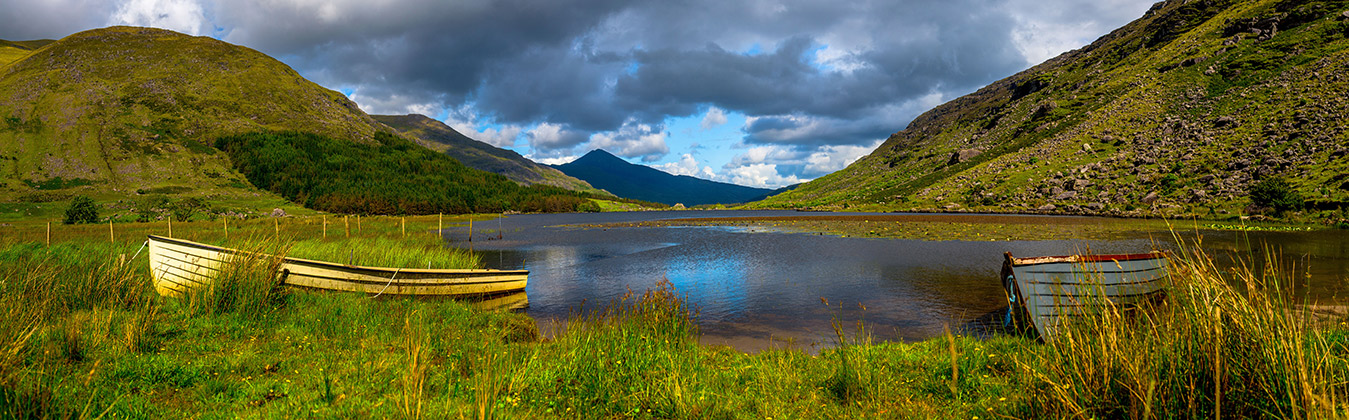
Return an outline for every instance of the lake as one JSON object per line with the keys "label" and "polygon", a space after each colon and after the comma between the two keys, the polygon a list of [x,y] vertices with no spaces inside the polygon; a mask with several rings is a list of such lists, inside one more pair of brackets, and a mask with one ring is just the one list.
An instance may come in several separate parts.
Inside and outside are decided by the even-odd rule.
{"label": "lake", "polygon": [[[764,225],[594,227],[598,225],[695,218],[776,218],[792,216],[869,215],[864,213],[802,213],[790,211],[672,211],[654,212],[516,215],[474,223],[473,241],[468,241],[468,226],[458,226],[443,233],[452,246],[475,250],[488,268],[531,270],[526,313],[537,319],[544,331],[577,311],[599,308],[631,291],[637,295],[667,279],[698,311],[697,320],[704,344],[727,345],[747,352],[775,346],[791,346],[809,350],[834,343],[834,320],[854,331],[860,320],[876,340],[918,341],[940,335],[946,330],[969,331],[992,322],[1007,305],[997,277],[1006,251],[1018,256],[1075,254],[1088,250],[1097,254],[1145,252],[1155,248],[1175,250],[1173,235],[1164,229],[1140,230],[1102,240],[1070,239],[1021,241],[927,240],[846,237],[808,232],[792,232]],[[1276,232],[1190,231],[1179,235],[1188,240],[1202,238],[1204,248],[1225,266],[1231,255],[1261,255],[1265,245],[1283,252],[1282,265],[1294,264],[1310,299],[1327,303],[1340,303],[1349,277],[1349,231]],[[1075,217],[970,215],[965,217],[999,220],[1031,226],[1119,220]]]}

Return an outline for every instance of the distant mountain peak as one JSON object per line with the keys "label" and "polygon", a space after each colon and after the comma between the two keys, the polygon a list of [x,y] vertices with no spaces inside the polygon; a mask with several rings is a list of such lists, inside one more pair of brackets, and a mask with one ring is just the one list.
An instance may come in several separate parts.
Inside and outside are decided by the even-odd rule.
{"label": "distant mountain peak", "polygon": [[575,160],[579,161],[584,160],[602,162],[608,161],[609,162],[619,162],[628,163],[627,161],[603,149],[594,149]]}
{"label": "distant mountain peak", "polygon": [[707,180],[683,175],[673,175],[655,168],[631,163],[602,149],[594,149],[574,161],[554,167],[566,174],[588,182],[594,186],[608,191],[618,196],[673,205],[678,203],[688,206],[719,203],[724,204],[742,203],[762,198],[773,190],[743,186]]}

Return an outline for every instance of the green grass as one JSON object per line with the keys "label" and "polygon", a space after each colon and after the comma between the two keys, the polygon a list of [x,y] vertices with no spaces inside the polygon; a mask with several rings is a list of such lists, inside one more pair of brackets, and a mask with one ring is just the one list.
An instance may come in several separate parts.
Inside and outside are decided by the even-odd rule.
{"label": "green grass", "polygon": [[[543,339],[534,321],[519,313],[484,311],[459,301],[394,298],[275,288],[275,266],[268,257],[245,261],[210,288],[179,298],[158,297],[150,286],[144,253],[133,258],[140,239],[99,240],[93,226],[73,226],[50,245],[11,235],[0,241],[0,417],[207,418],[353,418],[907,418],[1334,417],[1344,415],[1349,375],[1349,332],[1343,323],[1316,322],[1280,291],[1299,278],[1294,270],[1220,272],[1196,249],[1174,259],[1175,284],[1165,305],[1124,313],[1116,311],[1070,327],[1060,339],[1045,344],[1017,335],[978,339],[954,333],[917,343],[872,342],[869,331],[880,326],[837,316],[833,344],[813,354],[793,349],[772,349],[753,354],[698,344],[697,314],[669,284],[605,304],[600,311],[574,316]],[[253,250],[277,255],[297,243],[337,244],[378,240],[381,248],[426,248],[436,218],[410,218],[406,237],[401,218],[367,218],[351,238],[331,225],[324,239],[321,220],[253,221],[232,228],[232,242],[256,237]],[[208,242],[224,242],[222,225],[196,222],[175,225],[175,235]]]}

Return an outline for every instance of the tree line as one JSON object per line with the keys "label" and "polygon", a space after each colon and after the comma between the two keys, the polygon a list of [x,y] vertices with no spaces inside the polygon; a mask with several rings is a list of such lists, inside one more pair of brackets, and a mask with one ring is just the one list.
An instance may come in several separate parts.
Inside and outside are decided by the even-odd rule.
{"label": "tree line", "polygon": [[451,157],[430,150],[396,135],[381,132],[375,135],[376,144],[365,144],[296,131],[268,131],[229,136],[218,139],[214,146],[229,155],[235,166],[253,184],[309,208],[336,213],[396,215],[401,214],[472,213],[491,213],[507,211],[543,212],[597,211],[598,207],[588,199],[589,194],[548,186],[521,186],[500,175],[469,168]]}

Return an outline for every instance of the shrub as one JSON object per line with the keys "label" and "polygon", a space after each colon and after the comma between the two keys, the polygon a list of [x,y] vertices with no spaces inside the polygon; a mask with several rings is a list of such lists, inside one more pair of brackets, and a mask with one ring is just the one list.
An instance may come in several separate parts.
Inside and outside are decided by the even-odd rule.
{"label": "shrub", "polygon": [[601,207],[596,203],[592,201],[587,200],[577,206],[576,210],[579,212],[598,212],[602,211]]}
{"label": "shrub", "polygon": [[1303,206],[1303,200],[1300,194],[1283,178],[1271,177],[1262,180],[1254,184],[1249,188],[1248,193],[1253,205],[1258,208],[1271,210],[1276,215],[1281,215],[1285,212],[1301,210]]}
{"label": "shrub", "polygon": [[196,197],[188,197],[174,204],[171,209],[174,220],[184,221],[188,221],[200,211],[206,211],[210,208],[204,201]]}
{"label": "shrub", "polygon": [[66,209],[64,223],[66,224],[89,223],[97,222],[98,216],[98,211],[97,206],[91,198],[84,196],[77,196],[72,199],[70,206]]}

